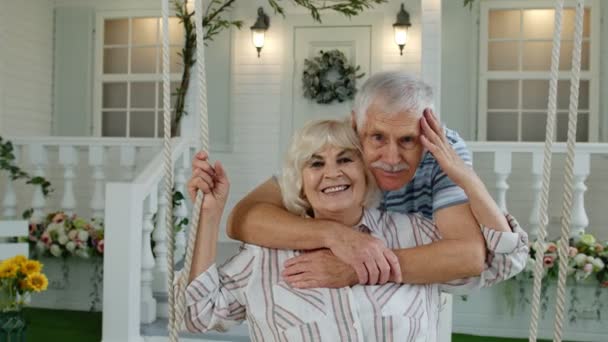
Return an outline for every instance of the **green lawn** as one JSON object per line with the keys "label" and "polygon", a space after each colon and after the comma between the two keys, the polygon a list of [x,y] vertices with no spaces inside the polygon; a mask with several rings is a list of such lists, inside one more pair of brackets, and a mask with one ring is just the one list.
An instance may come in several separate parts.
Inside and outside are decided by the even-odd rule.
{"label": "green lawn", "polygon": [[[27,342],[45,342],[49,341],[74,342],[97,342],[101,340],[101,313],[57,310],[37,309],[25,309],[25,313],[28,323]],[[517,339],[473,336],[469,335],[454,334],[452,341],[457,342],[523,342],[528,339]]]}
{"label": "green lawn", "polygon": [[89,342],[97,342],[101,341],[101,324],[102,318],[101,313],[95,312],[66,311],[60,310],[34,309],[30,308],[25,310],[25,315],[28,322],[27,338],[27,342]]}

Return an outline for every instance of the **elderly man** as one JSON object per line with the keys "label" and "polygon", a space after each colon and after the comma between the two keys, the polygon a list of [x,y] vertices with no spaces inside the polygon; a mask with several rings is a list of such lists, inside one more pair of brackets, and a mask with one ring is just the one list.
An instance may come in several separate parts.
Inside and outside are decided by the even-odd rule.
{"label": "elderly man", "polygon": [[[384,195],[381,205],[384,209],[409,213],[418,212],[434,220],[443,239],[427,246],[390,251],[379,240],[332,221],[306,219],[289,214],[283,207],[280,189],[274,179],[270,179],[256,188],[237,204],[231,213],[228,224],[228,236],[242,241],[271,248],[283,248],[312,251],[287,261],[282,276],[290,285],[301,288],[320,287],[342,287],[356,284],[382,284],[388,281],[412,283],[437,283],[481,274],[485,266],[485,247],[480,225],[503,231],[510,231],[509,223],[471,167],[471,157],[462,139],[453,131],[443,129],[433,113],[432,88],[415,77],[402,72],[387,72],[374,75],[365,82],[355,99],[352,114],[352,124],[362,142],[365,159]],[[195,160],[196,166],[207,170],[206,162]]]}

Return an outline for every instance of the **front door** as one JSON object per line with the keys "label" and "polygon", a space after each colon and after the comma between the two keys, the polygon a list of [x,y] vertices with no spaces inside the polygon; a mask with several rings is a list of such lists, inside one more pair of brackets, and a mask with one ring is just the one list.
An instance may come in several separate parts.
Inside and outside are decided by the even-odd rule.
{"label": "front door", "polygon": [[[366,75],[357,80],[357,89],[368,78],[371,70],[371,26],[352,26],[350,27],[295,27],[294,42],[294,69],[292,83],[292,132],[300,128],[307,122],[314,119],[343,118],[351,113],[352,100],[339,103],[337,100],[329,104],[320,104],[315,101],[304,97],[302,77],[305,65],[304,60],[320,56],[319,51],[340,50],[352,65],[361,67],[360,72]],[[335,73],[330,73],[328,78],[332,80],[336,77]]]}

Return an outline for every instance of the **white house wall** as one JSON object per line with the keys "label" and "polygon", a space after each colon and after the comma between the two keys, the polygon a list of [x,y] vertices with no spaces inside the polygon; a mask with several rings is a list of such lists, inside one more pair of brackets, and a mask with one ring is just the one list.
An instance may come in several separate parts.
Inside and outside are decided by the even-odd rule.
{"label": "white house wall", "polygon": [[49,135],[51,127],[52,96],[53,54],[53,3],[49,0],[30,0],[28,1],[2,1],[0,23],[0,62],[0,134],[13,136],[36,135]]}

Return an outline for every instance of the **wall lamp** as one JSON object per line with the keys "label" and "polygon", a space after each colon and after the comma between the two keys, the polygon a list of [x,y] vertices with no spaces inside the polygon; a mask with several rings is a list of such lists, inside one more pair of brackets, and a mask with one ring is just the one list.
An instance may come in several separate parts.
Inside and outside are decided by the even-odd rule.
{"label": "wall lamp", "polygon": [[399,13],[397,15],[397,21],[393,24],[394,32],[394,36],[395,42],[399,47],[401,57],[403,54],[403,49],[407,42],[408,38],[408,29],[411,25],[409,13],[404,9],[404,4],[402,3]]}
{"label": "wall lamp", "polygon": [[258,16],[256,21],[254,25],[250,27],[252,34],[252,41],[257,51],[258,58],[260,57],[260,53],[264,45],[265,41],[265,33],[269,27],[269,17],[264,12],[263,8],[259,6],[258,11]]}

